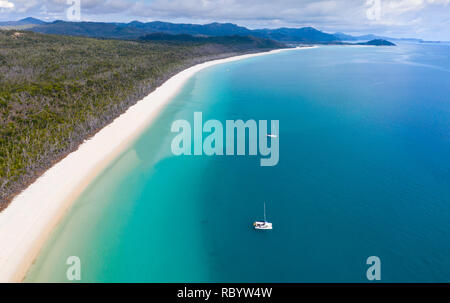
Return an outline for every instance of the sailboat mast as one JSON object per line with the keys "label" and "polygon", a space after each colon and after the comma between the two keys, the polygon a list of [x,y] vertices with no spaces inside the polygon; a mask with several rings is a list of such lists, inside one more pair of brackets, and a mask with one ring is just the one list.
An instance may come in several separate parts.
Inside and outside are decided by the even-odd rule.
{"label": "sailboat mast", "polygon": [[266,219],[266,212],[265,201],[264,204],[264,222],[268,221]]}

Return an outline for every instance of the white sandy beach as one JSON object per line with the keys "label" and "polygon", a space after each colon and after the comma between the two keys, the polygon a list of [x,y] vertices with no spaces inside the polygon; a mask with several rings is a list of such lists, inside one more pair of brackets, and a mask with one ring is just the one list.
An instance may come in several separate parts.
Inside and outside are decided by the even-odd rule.
{"label": "white sandy beach", "polygon": [[78,196],[95,177],[148,126],[161,110],[183,86],[188,79],[201,70],[214,65],[294,49],[282,49],[268,52],[244,55],[218,60],[211,61],[194,66],[183,71],[172,77],[161,86],[133,106],[94,136],[79,146],[78,150],[70,154],[52,167],[13,200],[9,207],[0,214],[0,282],[18,282],[22,281],[41,248],[52,231]]}

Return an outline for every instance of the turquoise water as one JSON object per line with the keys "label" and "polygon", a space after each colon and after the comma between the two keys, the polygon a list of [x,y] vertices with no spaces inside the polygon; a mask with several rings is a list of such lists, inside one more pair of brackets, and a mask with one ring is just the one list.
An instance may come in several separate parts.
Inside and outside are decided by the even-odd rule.
{"label": "turquoise water", "polygon": [[[366,282],[367,257],[376,255],[381,259],[381,282],[450,282],[450,44],[403,44],[396,47],[358,48],[333,46],[274,54],[211,67],[197,74],[137,141],[110,165],[81,196],[54,233],[28,274],[26,281],[66,281],[66,260],[70,255],[81,258],[82,282]],[[280,163],[273,167],[261,167],[257,156],[212,157],[202,156],[172,156],[170,146],[174,134],[170,132],[171,123],[178,118],[192,121],[194,111],[201,111],[205,119],[280,120]],[[262,218],[263,201],[266,201],[268,218],[274,225],[274,231],[259,232],[252,229],[252,221]]]}

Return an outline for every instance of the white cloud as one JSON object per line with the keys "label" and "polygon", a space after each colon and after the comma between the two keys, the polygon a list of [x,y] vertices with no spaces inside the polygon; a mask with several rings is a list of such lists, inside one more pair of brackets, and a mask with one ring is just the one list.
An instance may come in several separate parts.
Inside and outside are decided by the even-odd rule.
{"label": "white cloud", "polygon": [[433,4],[444,4],[446,5],[450,3],[450,0],[427,0],[428,3]]}
{"label": "white cloud", "polygon": [[10,2],[6,0],[0,0],[0,8],[5,9],[10,9],[14,8],[14,3]]}

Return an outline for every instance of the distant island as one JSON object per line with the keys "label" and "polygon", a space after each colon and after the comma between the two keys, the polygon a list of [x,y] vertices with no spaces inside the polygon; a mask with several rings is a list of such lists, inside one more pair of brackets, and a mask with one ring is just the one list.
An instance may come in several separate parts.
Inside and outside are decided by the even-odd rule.
{"label": "distant island", "polygon": [[395,46],[397,45],[389,41],[382,39],[375,39],[373,40],[369,40],[371,41],[361,43],[357,43],[357,45],[364,45],[381,46]]}

